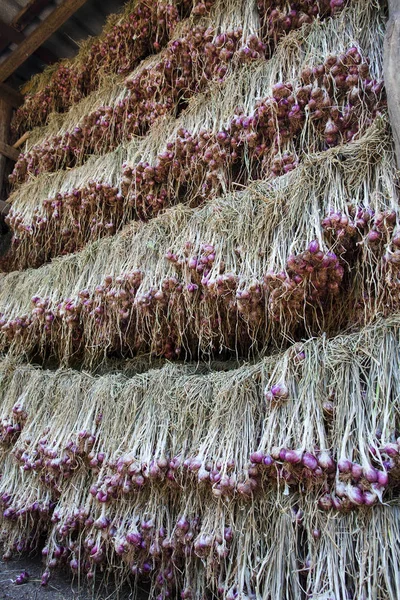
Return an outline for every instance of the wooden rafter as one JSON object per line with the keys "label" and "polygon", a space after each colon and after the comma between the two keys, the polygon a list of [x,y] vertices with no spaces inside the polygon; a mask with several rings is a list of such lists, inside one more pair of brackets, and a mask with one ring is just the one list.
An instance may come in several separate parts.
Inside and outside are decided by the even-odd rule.
{"label": "wooden rafter", "polygon": [[400,76],[399,71],[400,49],[400,0],[389,0],[389,19],[386,32],[384,52],[384,74],[390,120],[394,138],[397,162],[397,165],[400,170]]}
{"label": "wooden rafter", "polygon": [[[0,52],[7,48],[11,43],[19,44],[25,40],[26,36],[9,25],[0,20]],[[37,48],[34,53],[38,58],[47,64],[53,64],[57,61],[57,57],[50,51],[44,48]]]}
{"label": "wooden rafter", "polygon": [[50,4],[50,0],[29,0],[24,7],[21,8],[21,9],[11,22],[11,26],[18,31],[22,31],[31,23],[33,19],[37,16]]}
{"label": "wooden rafter", "polygon": [[4,62],[0,64],[0,82],[3,82],[56,31],[69,18],[87,1],[85,0],[64,0],[61,4],[57,6],[51,14],[45,19],[41,23],[30,35],[25,38]]}

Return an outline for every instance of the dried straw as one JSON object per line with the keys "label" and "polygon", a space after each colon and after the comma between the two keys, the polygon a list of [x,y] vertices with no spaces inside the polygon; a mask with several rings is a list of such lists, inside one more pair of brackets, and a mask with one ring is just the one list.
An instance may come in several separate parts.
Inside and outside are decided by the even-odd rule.
{"label": "dried straw", "polygon": [[[183,258],[189,241],[191,254],[200,255],[202,244],[212,244],[215,249],[215,260],[210,271],[210,279],[217,277],[223,264],[226,273],[234,273],[238,278],[238,290],[246,290],[253,284],[262,285],[263,277],[268,271],[278,272],[285,270],[288,256],[304,251],[312,240],[317,239],[324,250],[336,250],[324,238],[321,221],[332,209],[348,215],[348,203],[369,206],[377,211],[393,209],[397,212],[397,198],[394,180],[395,174],[391,143],[383,122],[377,122],[361,139],[346,146],[309,157],[298,169],[269,183],[255,182],[246,190],[234,193],[205,204],[201,209],[190,209],[180,204],[146,223],[133,223],[115,236],[90,244],[81,253],[58,259],[39,269],[12,273],[3,277],[0,293],[0,311],[9,319],[29,314],[32,309],[31,298],[36,295],[48,299],[52,308],[65,298],[76,299],[80,290],[93,290],[102,283],[106,275],[116,276],[137,270],[143,274],[132,314],[132,334],[136,340],[147,340],[142,350],[156,350],[159,338],[164,336],[166,321],[178,333],[180,343],[193,353],[196,348],[208,354],[215,345],[247,353],[253,341],[258,350],[267,349],[272,342],[280,344],[286,335],[293,336],[299,322],[311,333],[322,331],[333,332],[350,321],[366,322],[385,309],[389,292],[396,300],[396,288],[385,288],[381,258],[364,245],[351,272],[351,282],[337,299],[337,304],[323,313],[285,315],[285,320],[274,322],[267,310],[255,326],[243,315],[233,315],[231,323],[233,329],[229,335],[229,323],[214,326],[215,300],[211,298],[200,303],[187,291],[175,296],[181,307],[181,317],[161,313],[149,321],[140,308],[140,300],[149,292],[160,290],[163,282],[170,277],[177,277],[184,284],[191,282],[191,272],[185,265],[178,269],[164,257],[168,251]],[[105,330],[88,317],[82,324],[87,345],[85,353],[88,360],[101,357],[106,349],[104,343],[120,330],[118,315],[110,313]],[[59,358],[69,360],[69,335],[67,329],[55,335],[53,349]],[[38,346],[39,329],[15,341],[15,352],[29,352]],[[249,331],[250,338],[239,339],[234,331],[237,320]],[[362,306],[355,304],[363,298]]]}
{"label": "dried straw", "polygon": [[[2,447],[0,496],[10,495],[9,509],[27,511],[14,520],[2,516],[1,534],[4,545],[12,552],[31,535],[33,542],[47,528],[48,563],[56,546],[74,543],[73,555],[90,536],[103,541],[107,555],[107,570],[116,569],[122,579],[128,576],[134,556],[128,552],[121,559],[115,551],[130,529],[152,518],[156,530],[162,526],[173,537],[179,517],[200,517],[196,541],[207,535],[214,539],[229,526],[234,531],[227,562],[199,548],[186,558],[174,575],[178,588],[191,585],[196,598],[205,590],[215,591],[217,578],[227,593],[235,585],[241,594],[255,593],[257,598],[302,598],[302,588],[320,598],[329,593],[341,598],[350,589],[354,598],[396,598],[400,588],[397,571],[398,549],[398,509],[395,474],[381,506],[344,512],[322,512],[317,506],[321,488],[303,487],[299,496],[297,484],[265,479],[250,503],[239,495],[217,498],[202,484],[196,483],[196,473],[177,474],[178,488],[167,479],[160,481],[147,478],[143,489],[104,505],[94,500],[89,492],[91,484],[102,480],[119,458],[129,455],[144,466],[155,460],[180,456],[181,462],[190,457],[221,465],[221,471],[239,478],[249,469],[249,455],[255,450],[272,453],[274,446],[307,450],[327,450],[339,461],[344,447],[349,459],[362,463],[364,454],[391,444],[399,426],[400,379],[398,375],[400,320],[397,315],[347,337],[310,339],[301,346],[306,358],[300,365],[293,362],[294,348],[251,365],[245,364],[228,372],[208,371],[206,366],[163,364],[160,368],[128,377],[119,372],[96,376],[69,370],[46,371],[5,358],[1,364],[1,422],[12,416],[15,405],[27,412],[27,420],[18,440]],[[84,431],[96,434],[93,452],[105,452],[104,466],[97,472],[82,461],[71,479],[58,480],[57,494],[39,478],[40,472],[23,472],[12,457],[20,449],[35,449],[44,437],[57,457]],[[79,536],[64,533],[75,512],[84,509],[94,520],[105,514],[116,527],[111,535],[103,533],[88,523],[80,529]],[[290,391],[288,401],[276,406],[264,403],[263,391],[282,377]],[[36,501],[42,506],[55,501],[51,509],[57,517],[51,525],[45,510],[39,520],[30,518],[30,506]],[[334,408],[332,420],[327,421],[323,406],[329,396]]]}

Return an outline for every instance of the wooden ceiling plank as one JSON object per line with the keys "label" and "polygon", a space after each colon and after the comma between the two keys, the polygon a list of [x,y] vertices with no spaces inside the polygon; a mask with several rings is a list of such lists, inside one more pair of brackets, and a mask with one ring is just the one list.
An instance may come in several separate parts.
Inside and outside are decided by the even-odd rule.
{"label": "wooden ceiling plank", "polygon": [[[8,47],[12,43],[19,44],[26,40],[26,36],[9,25],[5,23],[0,19],[0,53]],[[50,51],[44,48],[39,48],[33,53],[41,60],[47,64],[54,64],[58,60],[56,56]]]}
{"label": "wooden ceiling plank", "polygon": [[12,42],[20,43],[22,34],[14,30],[9,26],[0,20],[0,53],[4,51]]}
{"label": "wooden ceiling plank", "polygon": [[57,6],[51,14],[45,19],[41,23],[30,35],[25,38],[3,63],[0,64],[0,82],[3,82],[30,56],[56,31],[62,26],[64,22],[70,18],[87,0],[64,0],[61,4]]}
{"label": "wooden ceiling plank", "polygon": [[51,2],[51,0],[29,0],[25,6],[21,8],[21,9],[11,22],[11,26],[18,31],[22,31],[31,23],[33,19],[41,13]]}

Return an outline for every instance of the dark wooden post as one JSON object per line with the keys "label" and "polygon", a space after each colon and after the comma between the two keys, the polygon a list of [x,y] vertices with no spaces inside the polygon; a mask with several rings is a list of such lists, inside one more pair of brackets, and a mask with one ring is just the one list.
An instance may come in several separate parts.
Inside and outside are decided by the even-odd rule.
{"label": "dark wooden post", "polygon": [[20,43],[17,47],[0,65],[0,82],[6,81],[11,74],[30,56],[82,6],[88,0],[63,0],[53,11],[50,15],[43,20],[33,32]]}
{"label": "dark wooden post", "polygon": [[[8,145],[9,141],[10,130],[10,126],[12,114],[12,106],[5,100],[0,97],[0,144],[4,144]],[[6,161],[7,159],[5,155],[0,153],[0,199],[3,199],[3,192],[4,180],[6,168]]]}
{"label": "dark wooden post", "polygon": [[384,52],[384,74],[390,120],[394,138],[397,163],[398,168],[400,169],[400,0],[389,0],[389,19],[386,32]]}
{"label": "dark wooden post", "polygon": [[[5,224],[4,219],[8,212],[10,205],[3,201],[6,195],[4,190],[5,182],[6,184],[5,178],[7,171],[6,167],[7,157],[3,149],[0,153],[0,258],[6,255],[11,245],[11,234]],[[8,101],[0,97],[0,151],[3,144],[7,152],[10,147],[8,146],[10,131],[10,126],[13,108]]]}

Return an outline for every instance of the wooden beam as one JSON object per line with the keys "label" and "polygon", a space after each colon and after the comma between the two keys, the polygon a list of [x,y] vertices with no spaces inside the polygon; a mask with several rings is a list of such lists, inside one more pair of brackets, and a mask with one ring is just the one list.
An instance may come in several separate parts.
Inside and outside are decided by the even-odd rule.
{"label": "wooden beam", "polygon": [[386,32],[384,47],[384,76],[390,121],[394,139],[397,164],[398,169],[400,169],[400,72],[399,68],[400,56],[400,0],[389,0],[389,19]]}
{"label": "wooden beam", "polygon": [[11,26],[18,31],[22,31],[31,23],[33,19],[37,16],[50,4],[50,0],[29,0],[25,6],[21,8],[21,9],[11,22]]}
{"label": "wooden beam", "polygon": [[64,0],[61,4],[57,6],[51,14],[22,42],[20,44],[4,62],[0,64],[0,82],[4,82],[16,69],[56,31],[87,1],[85,0]]}
{"label": "wooden beam", "polygon": [[[0,198],[3,198],[7,194],[5,181],[7,170],[7,157],[14,152],[14,157],[17,150],[13,149],[9,152],[9,148],[8,144],[9,140],[11,119],[13,110],[10,104],[1,99],[0,100]],[[3,145],[5,151],[3,154],[2,150]]]}
{"label": "wooden beam", "polygon": [[24,102],[24,98],[22,94],[21,94],[13,88],[5,84],[0,83],[0,99],[3,100],[12,107],[17,109]]}
{"label": "wooden beam", "polygon": [[13,148],[18,148],[30,137],[30,133],[31,132],[27,131],[18,139],[16,143],[13,144]]}
{"label": "wooden beam", "polygon": [[[6,49],[12,43],[20,44],[22,42],[26,39],[26,36],[9,25],[0,20],[0,52]],[[50,51],[44,48],[39,48],[33,53],[41,60],[47,64],[54,64],[58,60],[56,56]]]}
{"label": "wooden beam", "polygon": [[17,161],[20,152],[16,149],[3,142],[0,141],[0,154],[7,157],[14,161]]}

